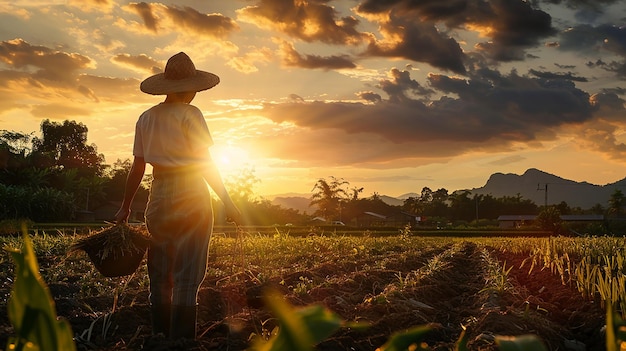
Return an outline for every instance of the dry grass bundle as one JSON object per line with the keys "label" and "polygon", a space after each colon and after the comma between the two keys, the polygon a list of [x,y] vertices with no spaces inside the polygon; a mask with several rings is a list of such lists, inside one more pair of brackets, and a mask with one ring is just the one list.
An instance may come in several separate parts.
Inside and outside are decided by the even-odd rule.
{"label": "dry grass bundle", "polygon": [[150,240],[147,231],[142,227],[130,226],[126,224],[118,224],[100,230],[85,238],[79,240],[71,246],[70,252],[82,250],[86,252],[92,262],[98,271],[105,276],[110,277],[129,275],[135,272],[142,260],[147,249]]}

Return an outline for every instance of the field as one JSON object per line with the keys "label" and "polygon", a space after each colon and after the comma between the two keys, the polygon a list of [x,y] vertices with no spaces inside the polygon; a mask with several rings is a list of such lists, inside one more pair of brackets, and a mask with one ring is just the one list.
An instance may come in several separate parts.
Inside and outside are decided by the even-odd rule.
{"label": "field", "polygon": [[[374,350],[384,344],[393,333],[418,325],[431,325],[425,341],[432,350],[452,350],[465,328],[468,350],[496,350],[494,336],[533,334],[539,336],[548,350],[605,350],[605,306],[609,300],[622,311],[625,304],[623,259],[626,243],[624,238],[597,238],[423,237],[407,231],[390,236],[378,236],[366,231],[351,236],[340,232],[294,237],[287,232],[277,230],[273,233],[241,232],[237,235],[214,234],[211,242],[209,268],[200,292],[198,321],[201,346],[197,350],[245,350],[254,339],[267,338],[277,324],[264,302],[263,295],[271,289],[280,293],[293,306],[323,305],[347,322],[358,322],[367,328],[344,327],[317,345],[316,350]],[[67,248],[78,237],[73,234],[48,235],[41,233],[33,237],[42,276],[47,283],[56,304],[57,314],[70,322],[79,350],[138,350],[150,334],[147,273],[144,264],[132,277],[104,278],[91,265],[84,254],[67,254]],[[14,334],[5,311],[13,280],[13,263],[4,252],[0,257],[0,346],[6,345],[8,335]],[[20,238],[0,238],[0,244],[20,247]]]}

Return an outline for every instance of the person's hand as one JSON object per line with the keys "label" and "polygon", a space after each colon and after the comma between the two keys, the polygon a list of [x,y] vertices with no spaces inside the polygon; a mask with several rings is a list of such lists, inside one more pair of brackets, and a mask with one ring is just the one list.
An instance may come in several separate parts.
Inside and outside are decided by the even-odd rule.
{"label": "person's hand", "polygon": [[116,224],[121,224],[126,223],[130,215],[131,211],[128,207],[128,209],[122,207],[122,208],[119,209],[115,216],[115,220]]}
{"label": "person's hand", "polygon": [[227,222],[232,222],[238,225],[242,224],[241,223],[241,217],[242,217],[241,213],[237,207],[231,202],[226,204],[225,203],[225,208],[226,212]]}

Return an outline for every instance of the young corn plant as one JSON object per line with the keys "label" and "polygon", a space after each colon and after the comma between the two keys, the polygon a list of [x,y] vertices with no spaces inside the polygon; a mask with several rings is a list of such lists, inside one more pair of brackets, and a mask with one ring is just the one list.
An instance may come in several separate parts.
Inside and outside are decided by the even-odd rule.
{"label": "young corn plant", "polygon": [[513,266],[506,268],[506,261],[502,266],[497,260],[493,258],[487,250],[483,249],[481,253],[482,258],[485,263],[485,279],[486,283],[484,288],[479,292],[487,292],[494,293],[501,295],[513,289],[513,286],[509,280],[509,274]]}
{"label": "young corn plant", "polygon": [[4,249],[10,253],[16,265],[15,280],[7,306],[9,319],[17,335],[8,339],[7,350],[26,351],[34,350],[67,351],[75,351],[76,347],[72,338],[73,334],[70,324],[65,320],[57,320],[55,305],[47,286],[39,274],[39,269],[32,242],[28,234],[23,233],[23,249],[18,249],[5,247]]}

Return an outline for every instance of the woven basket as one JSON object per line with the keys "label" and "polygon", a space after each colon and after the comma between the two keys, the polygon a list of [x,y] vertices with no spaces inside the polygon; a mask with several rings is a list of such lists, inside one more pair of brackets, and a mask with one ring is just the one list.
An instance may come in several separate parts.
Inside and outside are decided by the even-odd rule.
{"label": "woven basket", "polygon": [[141,263],[149,244],[149,238],[146,231],[136,227],[123,224],[105,228],[87,237],[80,240],[72,245],[70,252],[81,250],[85,252],[98,271],[103,275],[107,277],[116,277],[129,275],[135,272]]}

